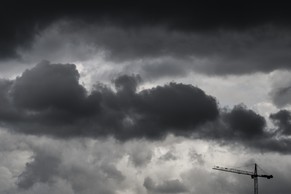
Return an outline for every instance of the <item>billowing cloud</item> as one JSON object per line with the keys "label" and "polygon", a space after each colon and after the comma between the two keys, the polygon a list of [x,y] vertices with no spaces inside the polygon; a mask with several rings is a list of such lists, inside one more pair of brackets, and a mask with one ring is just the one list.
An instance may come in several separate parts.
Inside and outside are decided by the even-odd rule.
{"label": "billowing cloud", "polygon": [[281,110],[278,112],[270,115],[270,117],[274,122],[277,127],[277,131],[276,132],[281,134],[282,135],[291,135],[291,115],[290,111],[286,110]]}
{"label": "billowing cloud", "polygon": [[[83,86],[79,84],[79,75],[74,65],[49,64],[48,62],[44,62],[31,69],[26,71],[19,77],[12,81],[13,85],[8,81],[3,81],[1,94],[6,103],[7,108],[1,108],[1,112],[9,112],[1,118],[4,125],[22,133],[39,134],[46,134],[58,137],[83,136],[114,136],[119,139],[124,139],[140,137],[153,138],[160,138],[170,133],[182,134],[204,123],[215,119],[218,115],[218,109],[216,101],[213,97],[207,95],[200,89],[190,85],[171,83],[167,85],[141,91],[137,93],[136,88],[141,79],[137,76],[121,76],[113,81],[117,91],[115,92],[108,87],[99,84],[90,94]],[[13,115],[12,121],[6,119],[7,115]],[[6,89],[10,86],[9,90]]]}
{"label": "billowing cloud", "polygon": [[234,133],[230,136],[249,139],[250,138],[258,138],[264,136],[264,129],[266,126],[266,122],[264,118],[260,115],[251,110],[249,110],[245,107],[241,106],[235,106],[231,111],[225,115],[225,119],[228,124],[229,122],[229,127],[232,131]]}
{"label": "billowing cloud", "polygon": [[[138,90],[138,86],[142,81],[139,75],[122,75],[112,80],[115,90],[99,82],[89,93],[79,82],[79,73],[73,64],[51,64],[45,61],[26,71],[14,80],[1,80],[1,97],[3,105],[0,109],[1,125],[11,130],[25,134],[44,135],[60,138],[83,137],[102,138],[111,136],[119,140],[125,141],[131,139],[146,139],[157,140],[165,138],[168,134],[196,138],[209,139],[228,144],[239,143],[248,147],[268,151],[290,152],[289,148],[285,146],[271,133],[267,131],[265,118],[242,105],[238,105],[231,109],[220,109],[215,98],[206,94],[203,90],[191,85],[171,82],[163,86],[159,86],[148,89]],[[137,153],[132,156],[133,165],[144,166],[151,158],[151,152],[140,152],[137,147]],[[285,144],[290,144],[289,140],[285,139]]]}

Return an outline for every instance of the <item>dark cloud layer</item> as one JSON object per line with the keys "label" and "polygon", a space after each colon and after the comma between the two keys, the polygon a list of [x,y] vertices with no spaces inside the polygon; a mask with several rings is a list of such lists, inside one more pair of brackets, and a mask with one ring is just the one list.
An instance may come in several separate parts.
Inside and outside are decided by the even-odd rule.
{"label": "dark cloud layer", "polygon": [[[7,75],[12,73],[17,67],[36,63],[43,59],[65,63],[79,61],[89,70],[92,66],[85,61],[96,61],[96,56],[101,56],[102,60],[108,61],[113,74],[122,72],[123,74],[138,73],[145,79],[158,79],[162,77],[179,77],[187,75],[191,72],[214,75],[238,75],[259,72],[269,73],[275,70],[290,69],[290,32],[290,26],[291,14],[285,10],[283,5],[263,4],[268,7],[235,5],[234,7],[225,6],[220,3],[188,5],[183,3],[172,3],[142,2],[129,4],[103,1],[97,4],[59,3],[57,8],[50,4],[14,6],[6,6],[1,14],[0,24],[3,29],[0,33],[0,53],[1,71]],[[118,68],[113,67],[118,64]]]}
{"label": "dark cloud layer", "polygon": [[[125,139],[139,137],[156,138],[160,138],[166,135],[170,132],[177,133],[181,133],[191,130],[204,123],[215,119],[218,115],[218,110],[216,100],[212,97],[205,94],[201,89],[188,85],[173,83],[151,89],[136,92],[137,85],[140,81],[139,76],[121,76],[113,81],[116,88],[116,92],[105,86],[99,85],[89,94],[79,83],[79,75],[74,65],[49,64],[48,62],[44,62],[31,69],[26,71],[19,77],[12,81],[7,81],[3,80],[1,86],[1,97],[5,106],[1,107],[2,119],[4,126],[10,127],[19,132],[37,134],[49,134],[53,136],[65,137],[76,136],[114,136],[120,139]],[[10,120],[6,119],[10,115]]]}
{"label": "dark cloud layer", "polygon": [[[221,141],[225,143],[240,143],[249,147],[263,150],[289,152],[290,148],[283,146],[290,143],[287,139],[283,145],[271,133],[267,132],[265,119],[261,116],[243,105],[239,105],[230,110],[226,109],[219,110],[218,104],[215,98],[206,94],[203,90],[193,86],[174,82],[165,85],[139,91],[137,90],[141,79],[138,75],[123,75],[113,80],[115,91],[108,86],[98,83],[90,93],[79,83],[79,74],[74,64],[54,64],[44,61],[33,68],[25,71],[22,75],[11,81],[1,80],[0,89],[0,97],[2,105],[0,109],[0,120],[3,127],[25,134],[47,135],[59,138],[82,137],[89,137],[98,138],[111,136],[123,141],[134,138],[161,139],[170,134],[189,137],[190,136]],[[289,113],[284,110],[271,116],[282,132],[282,135],[288,135]],[[140,166],[139,158],[146,158],[151,159],[151,154],[145,154],[133,159],[135,165]]]}
{"label": "dark cloud layer", "polygon": [[11,57],[17,57],[17,48],[22,47],[29,47],[34,37],[47,26],[53,22],[62,18],[82,20],[92,22],[98,22],[110,24],[124,28],[132,28],[148,26],[168,26],[169,30],[190,31],[209,31],[215,29],[226,28],[239,30],[259,25],[269,24],[284,25],[288,24],[291,18],[289,10],[282,4],[277,5],[265,3],[263,7],[259,4],[252,3],[252,6],[241,4],[226,5],[220,2],[187,4],[174,2],[160,3],[152,1],[140,2],[136,3],[132,2],[98,1],[98,3],[88,2],[79,3],[69,1],[65,1],[56,5],[48,3],[17,3],[18,7],[13,3],[6,3],[2,6],[1,13],[1,19],[0,21],[2,30],[0,36],[0,58],[3,59]]}
{"label": "dark cloud layer", "polygon": [[[128,74],[133,72],[137,72],[145,78],[153,78],[157,79],[167,76],[173,77],[178,76],[184,76],[191,72],[195,72],[214,75],[224,75],[231,74],[238,75],[259,72],[270,72],[279,69],[290,69],[290,47],[287,42],[290,42],[290,28],[285,26],[267,25],[261,25],[243,30],[227,29],[224,28],[220,29],[215,28],[208,32],[194,31],[187,32],[176,29],[171,30],[166,26],[145,26],[141,27],[137,26],[130,28],[113,24],[104,24],[96,22],[92,22],[66,19],[58,21],[46,28],[34,41],[34,48],[31,50],[27,49],[20,53],[24,58],[32,55],[32,57],[41,60],[48,57],[51,60],[55,61],[60,58],[64,61],[68,60],[61,57],[63,53],[69,56],[70,60],[83,61],[90,60],[100,53],[104,54],[102,59],[110,62],[112,66],[118,65],[118,70]],[[112,71],[116,71],[114,67]]]}

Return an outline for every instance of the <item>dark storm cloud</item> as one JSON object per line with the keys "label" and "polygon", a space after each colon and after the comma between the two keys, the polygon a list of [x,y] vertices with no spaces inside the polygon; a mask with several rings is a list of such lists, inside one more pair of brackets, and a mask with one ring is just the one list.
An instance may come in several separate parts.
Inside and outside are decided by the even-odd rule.
{"label": "dark storm cloud", "polygon": [[[92,37],[97,37],[98,41],[93,41],[96,47],[104,49],[110,53],[109,59],[117,62],[150,57],[151,58],[169,56],[185,60],[187,64],[178,69],[176,62],[153,64],[145,64],[142,68],[143,73],[156,78],[160,75],[168,76],[183,75],[192,70],[213,74],[237,74],[261,71],[268,72],[278,68],[289,68],[290,57],[285,53],[290,53],[289,46],[283,43],[289,42],[288,36],[280,34],[282,28],[289,25],[291,18],[289,11],[282,5],[264,4],[264,8],[260,5],[233,5],[218,3],[205,4],[199,3],[192,4],[178,3],[161,3],[150,1],[134,3],[129,3],[106,1],[102,1],[95,4],[91,3],[83,3],[63,2],[56,5],[43,3],[20,5],[16,6],[12,5],[3,6],[1,11],[0,58],[22,57],[18,50],[19,48],[29,51],[36,38],[42,36],[44,31],[52,24],[63,19],[76,22],[75,27],[68,29],[64,37],[76,31],[81,34],[82,29],[86,32],[86,24],[100,29],[100,25],[105,27],[104,35],[94,32],[85,35],[91,44]],[[264,34],[265,29],[249,33],[249,29],[271,24],[276,30],[279,25],[279,35],[272,32]],[[211,64],[205,65],[187,58],[195,56],[200,60],[211,59]],[[152,29],[163,29],[159,33]],[[280,43],[281,37],[288,38]],[[110,31],[111,27],[118,31]],[[57,33],[63,33],[62,29]],[[272,50],[273,54],[267,54]],[[288,29],[285,34],[289,35]]]}
{"label": "dark storm cloud", "polygon": [[[39,111],[44,110],[49,108],[56,109],[63,109],[70,110],[76,113],[81,111],[79,107],[86,107],[82,104],[85,100],[86,96],[86,92],[84,88],[78,83],[79,78],[79,74],[74,65],[57,66],[49,65],[48,62],[43,62],[36,67],[30,70],[26,70],[22,75],[23,76],[17,78],[14,83],[13,89],[11,92],[11,96],[13,96],[13,101],[17,107],[28,110],[35,111]],[[88,106],[89,108],[93,106]]]}
{"label": "dark storm cloud", "polygon": [[154,194],[169,193],[184,193],[188,191],[187,187],[177,179],[175,180],[167,180],[159,184],[156,184],[150,177],[146,177],[144,181],[144,186],[149,192]]}
{"label": "dark storm cloud", "polygon": [[141,81],[141,80],[140,76],[136,75],[129,76],[125,75],[123,75],[113,80],[115,87],[116,88],[118,92],[123,93],[131,93],[129,94],[135,93],[137,88]]}
{"label": "dark storm cloud", "polygon": [[229,124],[229,128],[232,129],[233,137],[237,136],[241,138],[255,138],[262,137],[264,134],[264,129],[266,125],[266,123],[265,118],[251,110],[249,110],[241,105],[237,106],[235,106],[231,111],[225,115],[225,122]]}
{"label": "dark storm cloud", "polygon": [[[83,136],[114,136],[120,139],[124,139],[142,137],[158,139],[165,136],[169,133],[182,134],[192,130],[206,122],[213,120],[218,116],[218,110],[216,100],[212,97],[207,95],[200,89],[190,85],[171,83],[167,85],[145,90],[138,92],[136,90],[138,84],[141,80],[139,76],[121,76],[113,81],[116,89],[116,92],[107,87],[100,84],[89,94],[79,83],[79,74],[74,65],[49,64],[48,62],[42,62],[35,67],[26,71],[19,77],[12,81],[3,81],[1,95],[6,105],[0,108],[2,115],[1,120],[2,125],[23,133],[40,134],[46,134],[58,137]],[[6,119],[11,114],[10,119]]]}
{"label": "dark storm cloud", "polygon": [[199,137],[205,139],[210,139],[215,141],[223,145],[231,145],[235,144],[244,146],[245,148],[261,152],[268,152],[268,151],[281,153],[286,154],[290,153],[290,148],[291,142],[288,138],[288,129],[286,130],[288,126],[286,121],[282,115],[272,114],[270,117],[274,123],[277,127],[277,133],[271,132],[274,130],[266,128],[266,122],[265,118],[244,106],[245,105],[236,105],[233,109],[229,110],[226,109],[222,111],[219,118],[215,121],[211,123],[207,123],[199,132]]}
{"label": "dark storm cloud", "polygon": [[[162,77],[170,77],[185,76],[192,72],[214,75],[224,75],[231,74],[238,75],[259,72],[263,72],[267,73],[279,69],[289,69],[290,55],[290,28],[283,26],[277,26],[273,24],[255,26],[244,30],[230,29],[223,28],[219,29],[214,28],[208,32],[196,30],[190,31],[184,31],[180,29],[171,29],[164,25],[142,26],[136,25],[129,27],[126,25],[118,25],[114,23],[104,23],[94,20],[91,22],[69,18],[65,18],[54,22],[39,33],[33,40],[33,45],[30,49],[22,48],[18,49],[18,53],[22,58],[24,62],[28,61],[33,64],[45,59],[66,63],[68,61],[80,61],[86,68],[90,69],[95,62],[90,63],[87,61],[105,60],[111,69],[109,73],[116,74],[127,74],[138,73],[145,79],[158,79]],[[102,68],[100,74],[102,74]]]}
{"label": "dark storm cloud", "polygon": [[[279,140],[271,133],[266,130],[266,122],[263,117],[243,105],[238,105],[231,109],[219,109],[215,98],[206,94],[200,89],[191,85],[171,82],[165,85],[139,91],[137,89],[141,79],[138,75],[122,75],[113,80],[114,90],[109,87],[99,83],[89,93],[79,82],[79,74],[74,64],[51,64],[47,62],[42,62],[35,67],[25,71],[22,75],[11,81],[1,80],[0,85],[0,96],[2,105],[0,109],[1,126],[24,134],[47,135],[59,138],[82,137],[88,137],[99,138],[111,136],[123,141],[144,138],[152,140],[164,139],[169,134],[173,134],[178,136],[195,137],[214,140],[227,144],[239,143],[248,147],[266,151],[291,152],[287,145],[291,144],[287,139]],[[142,152],[137,148],[136,152],[141,154],[133,153],[131,160],[135,166],[142,166],[151,160],[151,152]],[[287,135],[286,124],[290,121],[285,121],[281,114],[275,114],[270,117],[276,121],[283,135]]]}
{"label": "dark storm cloud", "polygon": [[277,132],[284,135],[291,135],[291,115],[290,111],[286,110],[281,110],[276,113],[270,115],[270,119],[272,119],[272,120],[277,127]]}
{"label": "dark storm cloud", "polygon": [[260,115],[249,109],[245,105],[242,104],[234,106],[232,109],[222,109],[220,116],[216,121],[211,123],[201,130],[201,135],[207,138],[211,138],[219,140],[220,139],[224,141],[226,140],[232,142],[232,141],[237,142],[243,142],[246,144],[252,145],[256,147],[251,141],[259,139],[266,140],[268,134],[265,129],[266,127],[266,123],[265,118]]}
{"label": "dark storm cloud", "polygon": [[[75,20],[66,20],[61,22],[57,22],[46,29],[35,42],[36,47],[32,54],[48,57],[55,61],[55,55],[58,57],[60,53],[67,53],[67,49],[73,46],[70,52],[75,53],[77,48],[91,47],[87,52],[79,51],[71,57],[77,61],[92,58],[89,52],[104,52],[104,59],[122,67],[124,72],[138,72],[145,78],[153,78],[157,79],[166,76],[184,76],[193,71],[205,74],[218,75],[233,74],[238,75],[259,72],[270,72],[277,69],[290,69],[289,64],[291,60],[289,53],[291,52],[288,44],[291,40],[289,35],[291,29],[287,27],[280,27],[273,25],[261,25],[243,30],[227,29],[214,29],[209,32],[193,31],[187,32],[175,29],[171,31],[168,27],[162,26],[149,26],[128,28],[111,24],[105,24],[82,22]],[[51,48],[52,40],[58,40],[55,44],[57,48],[56,54],[51,56],[45,53],[54,53]],[[38,54],[37,49],[43,50]]]}

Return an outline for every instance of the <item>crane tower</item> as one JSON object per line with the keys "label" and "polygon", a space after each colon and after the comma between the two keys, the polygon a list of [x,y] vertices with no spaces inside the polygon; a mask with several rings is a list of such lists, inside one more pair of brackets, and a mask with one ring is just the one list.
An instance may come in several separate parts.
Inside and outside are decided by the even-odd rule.
{"label": "crane tower", "polygon": [[216,166],[212,169],[222,171],[229,172],[239,174],[247,175],[251,176],[252,179],[254,179],[254,194],[258,194],[258,177],[266,178],[269,179],[273,178],[273,175],[270,175],[258,174],[257,169],[257,164],[255,163],[254,171],[252,172],[250,171],[240,170],[232,168],[228,168]]}

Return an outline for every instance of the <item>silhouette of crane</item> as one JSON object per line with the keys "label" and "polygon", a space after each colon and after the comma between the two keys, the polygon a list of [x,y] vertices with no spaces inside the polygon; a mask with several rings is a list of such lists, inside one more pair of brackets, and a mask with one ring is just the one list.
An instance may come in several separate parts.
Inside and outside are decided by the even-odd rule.
{"label": "silhouette of crane", "polygon": [[251,176],[252,179],[254,179],[254,194],[258,194],[258,177],[261,177],[269,179],[273,178],[273,175],[268,175],[258,174],[257,171],[257,165],[255,162],[255,165],[254,172],[241,170],[236,169],[232,168],[227,168],[216,166],[212,169],[216,170],[228,172],[240,174],[247,175]]}

